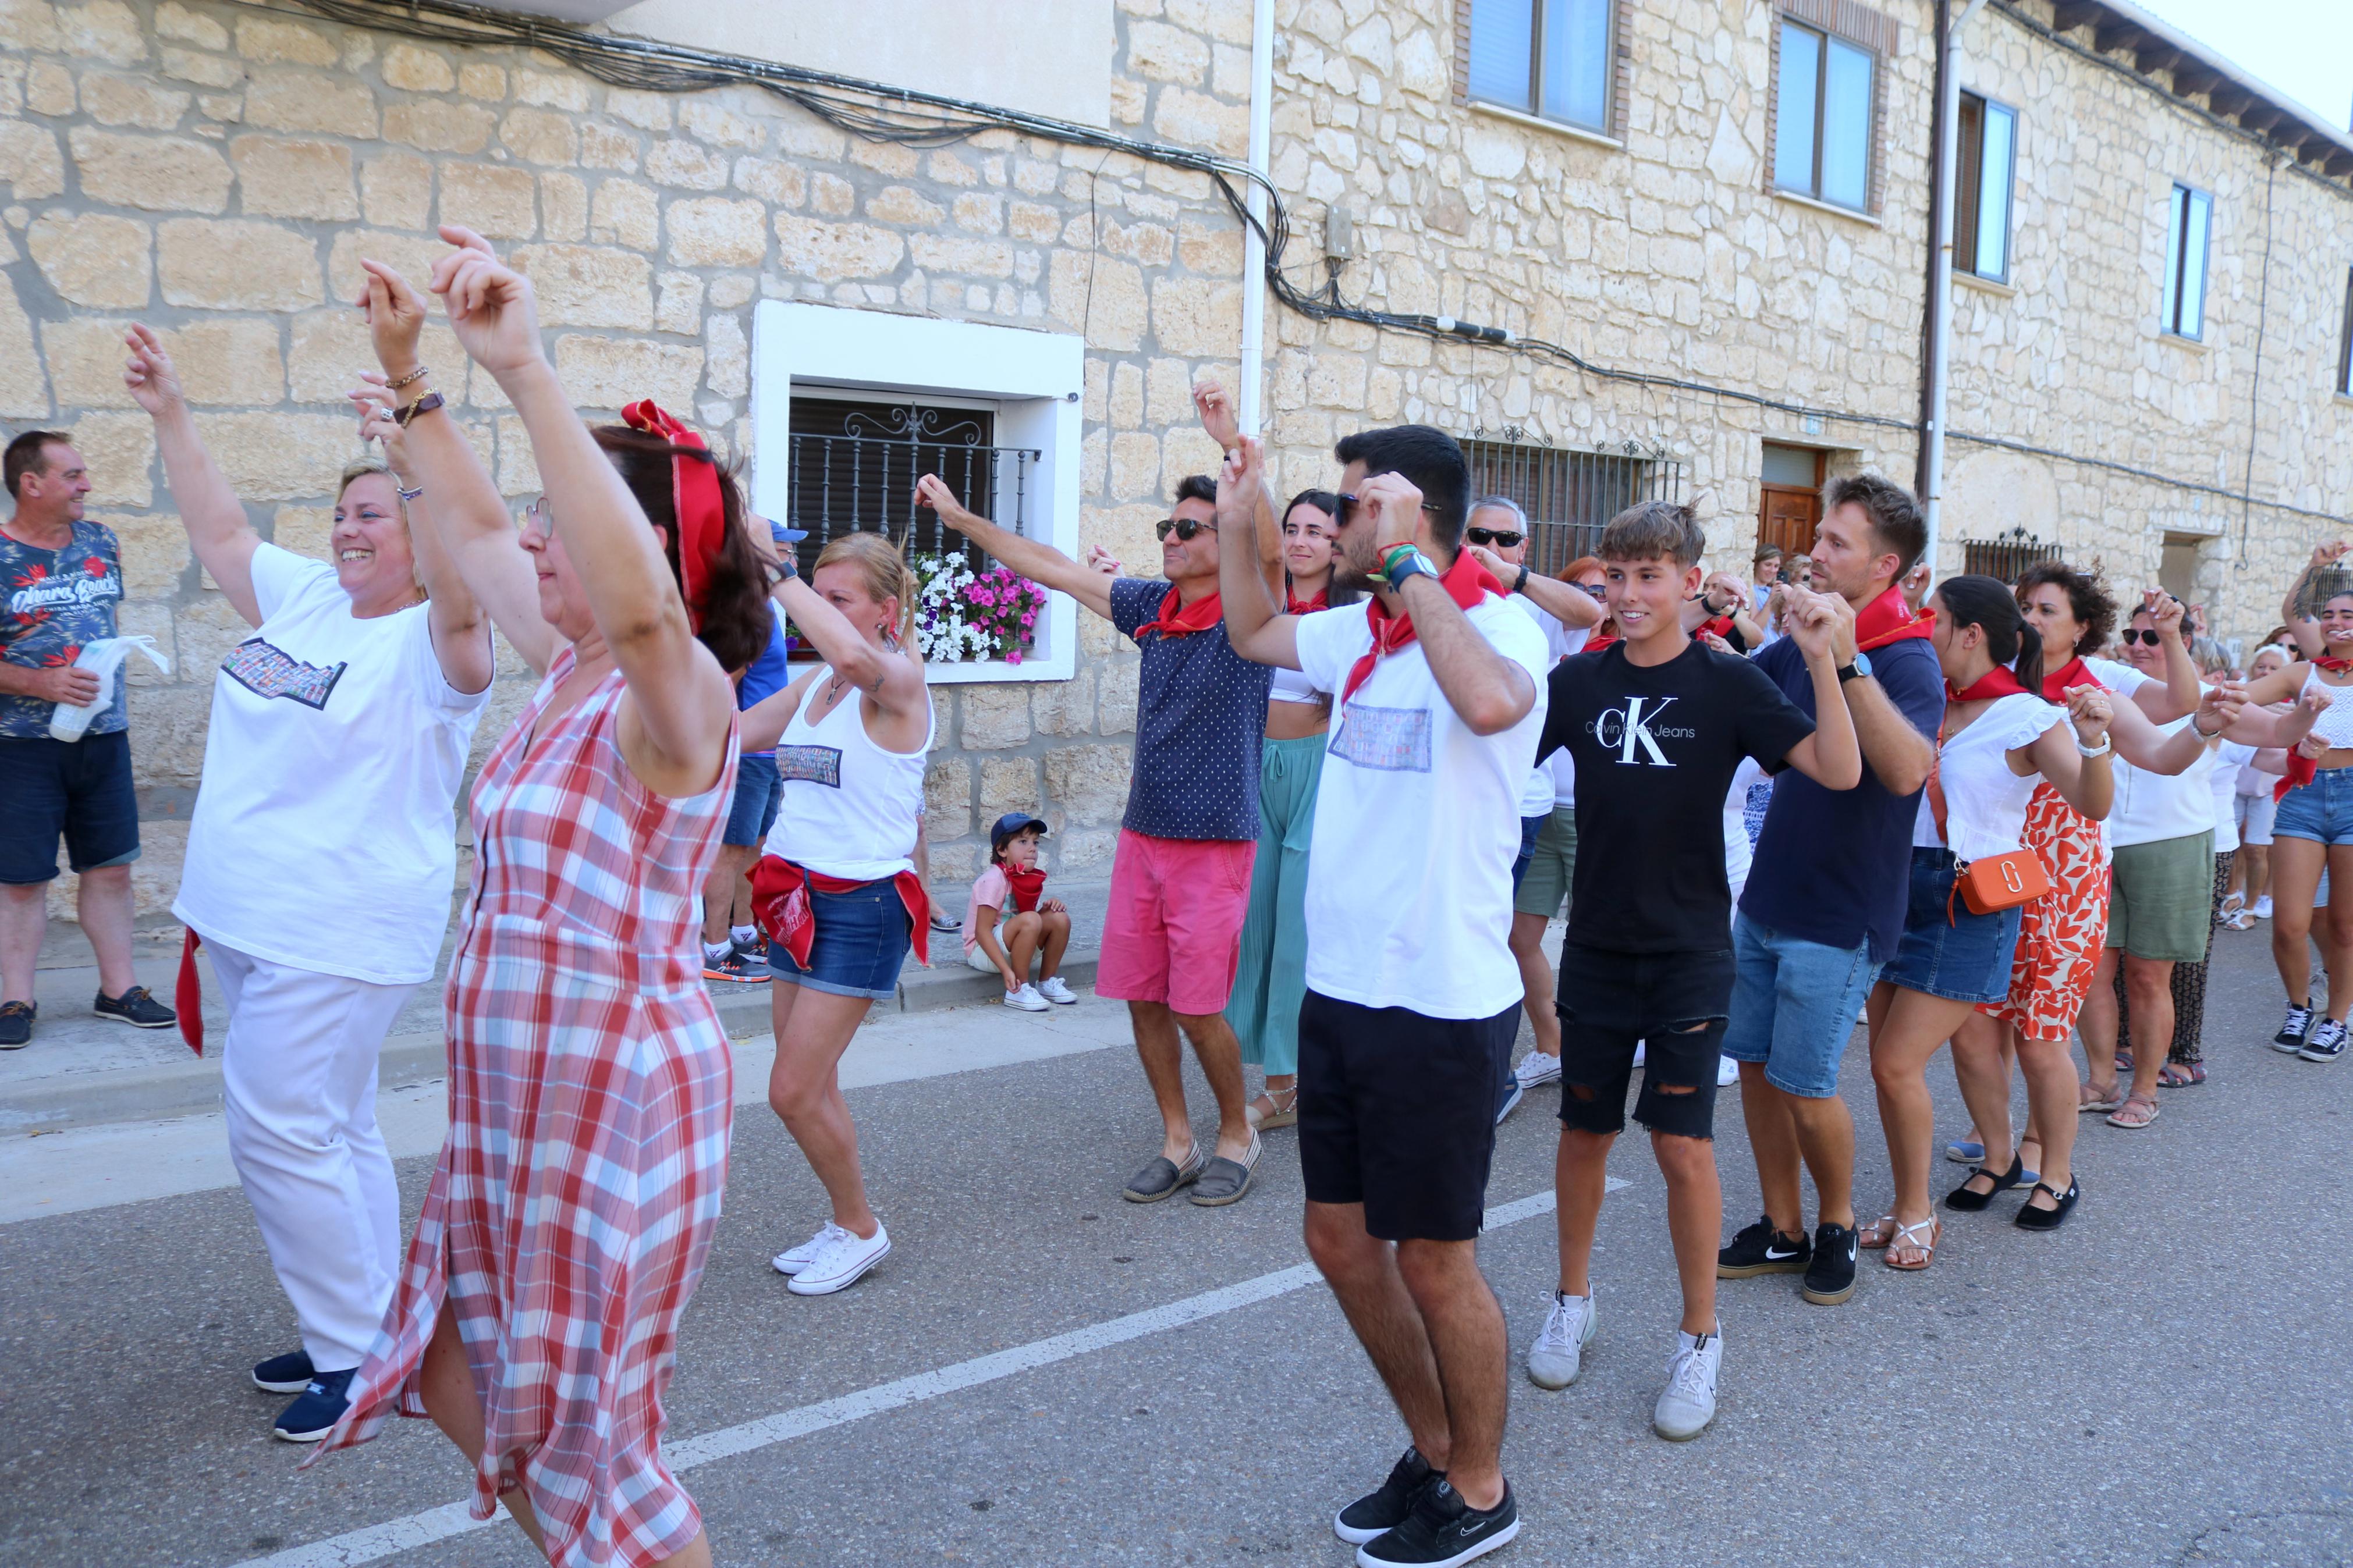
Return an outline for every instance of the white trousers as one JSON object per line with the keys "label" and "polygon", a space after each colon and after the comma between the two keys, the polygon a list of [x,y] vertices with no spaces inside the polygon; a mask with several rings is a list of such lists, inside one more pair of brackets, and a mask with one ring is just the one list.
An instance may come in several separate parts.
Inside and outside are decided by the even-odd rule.
{"label": "white trousers", "polygon": [[230,1015],[223,1058],[226,1112],[231,1155],[278,1277],[298,1315],[303,1347],[320,1372],[358,1366],[374,1340],[391,1300],[400,1263],[400,1202],[394,1168],[376,1121],[377,1062],[383,1041],[415,986],[379,984],[286,966],[206,942]]}

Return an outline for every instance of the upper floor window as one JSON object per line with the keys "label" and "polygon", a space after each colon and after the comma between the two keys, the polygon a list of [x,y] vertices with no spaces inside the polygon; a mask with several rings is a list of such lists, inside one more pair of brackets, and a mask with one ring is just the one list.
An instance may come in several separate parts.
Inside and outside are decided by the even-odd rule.
{"label": "upper floor window", "polygon": [[1873,153],[1874,55],[1862,46],[1786,18],[1779,23],[1775,114],[1774,183],[1779,189],[1862,211],[1869,206]]}
{"label": "upper floor window", "polygon": [[1610,125],[1611,29],[1615,0],[1472,0],[1467,86],[1470,98],[1606,134]]}
{"label": "upper floor window", "polygon": [[2348,268],[2346,291],[2345,308],[2341,332],[2339,370],[2335,391],[2341,395],[2353,397],[2353,268]]}
{"label": "upper floor window", "polygon": [[2016,120],[2014,110],[1966,90],[1960,97],[1956,195],[1954,266],[1957,269],[1995,281],[2009,281],[2010,216]]}
{"label": "upper floor window", "polygon": [[2211,198],[2208,195],[2177,184],[2172,189],[2169,212],[2168,240],[2160,323],[2162,332],[2194,340],[2202,339]]}

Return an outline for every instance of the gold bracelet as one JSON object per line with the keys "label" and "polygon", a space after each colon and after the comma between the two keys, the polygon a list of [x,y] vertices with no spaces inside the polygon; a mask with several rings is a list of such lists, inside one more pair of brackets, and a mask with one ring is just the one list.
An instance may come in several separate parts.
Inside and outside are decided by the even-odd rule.
{"label": "gold bracelet", "polygon": [[410,372],[397,378],[387,381],[386,385],[387,390],[397,390],[409,384],[428,374],[428,369],[421,364]]}

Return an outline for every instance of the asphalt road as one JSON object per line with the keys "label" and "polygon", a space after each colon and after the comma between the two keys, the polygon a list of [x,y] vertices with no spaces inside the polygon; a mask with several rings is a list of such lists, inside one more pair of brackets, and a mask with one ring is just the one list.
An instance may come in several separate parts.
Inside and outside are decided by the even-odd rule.
{"label": "asphalt road", "polygon": [[[2128,1134],[2087,1119],[2077,1159],[2086,1197],[2064,1231],[2031,1237],[1993,1213],[1950,1217],[1934,1268],[1901,1277],[1866,1258],[1862,1290],[1844,1308],[1807,1307],[1788,1276],[1725,1284],[1722,1410],[1701,1440],[1673,1447],[1648,1431],[1675,1319],[1661,1182],[1641,1145],[1620,1143],[1596,1262],[1601,1331],[1575,1388],[1546,1394],[1515,1376],[1505,1460],[1528,1522],[1498,1563],[2337,1564],[2353,1563],[2353,1357],[2341,1329],[2353,1228],[2343,1195],[2353,1076],[2264,1049],[2278,1004],[2262,931],[2221,937],[2208,1028],[2209,1085],[2168,1092],[2156,1127]],[[722,1563],[1345,1563],[1329,1514],[1382,1477],[1404,1438],[1326,1291],[1298,1275],[1300,1190],[1292,1133],[1272,1134],[1257,1190],[1229,1210],[1123,1204],[1117,1186],[1157,1136],[1134,1058],[1116,1047],[853,1089],[871,1183],[897,1248],[869,1279],[836,1298],[794,1299],[766,1262],[819,1218],[818,1187],[762,1106],[740,1109],[728,1209],[684,1331],[670,1427]],[[452,1451],[422,1422],[298,1474],[302,1453],[267,1436],[278,1401],[245,1386],[244,1367],[294,1340],[241,1194],[219,1187],[0,1225],[0,1563],[529,1564],[512,1525],[446,1534],[466,1478]],[[1522,1347],[1539,1325],[1556,1260],[1549,1194],[1555,1089],[1544,1089],[1502,1130],[1489,1203],[1511,1207],[1481,1251]],[[1859,1044],[1843,1079],[1861,1124],[1862,1205],[1885,1202],[1884,1158]],[[1729,1225],[1754,1212],[1754,1177],[1730,1090],[1717,1118]],[[1942,1060],[1933,1071],[1948,1136],[1964,1120]],[[411,1219],[431,1162],[401,1163]],[[943,1032],[997,1022],[954,1012],[921,1021]]]}

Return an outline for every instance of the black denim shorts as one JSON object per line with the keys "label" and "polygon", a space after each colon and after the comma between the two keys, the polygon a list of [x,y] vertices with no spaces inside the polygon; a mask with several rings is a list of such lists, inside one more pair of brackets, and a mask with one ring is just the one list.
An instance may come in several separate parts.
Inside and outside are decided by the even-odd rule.
{"label": "black denim shorts", "polygon": [[1646,1044],[1643,1086],[1635,1105],[1634,1120],[1653,1132],[1712,1139],[1719,1052],[1725,1032],[1736,967],[1731,949],[1657,953],[1609,952],[1571,943],[1563,946],[1556,1005],[1563,1037],[1560,1117],[1566,1126],[1605,1136],[1621,1131],[1636,1045]]}

